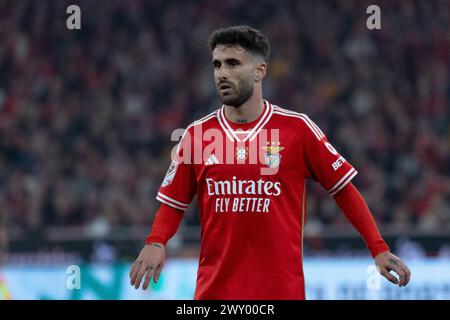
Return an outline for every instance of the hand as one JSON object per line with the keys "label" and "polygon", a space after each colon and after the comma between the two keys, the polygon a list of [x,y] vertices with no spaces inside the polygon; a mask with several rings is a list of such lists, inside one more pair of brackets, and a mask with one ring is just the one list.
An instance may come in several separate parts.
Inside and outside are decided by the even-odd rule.
{"label": "hand", "polygon": [[[391,282],[400,286],[398,287],[406,286],[410,279],[411,273],[409,269],[406,265],[400,258],[389,252],[385,252],[380,254],[375,257],[375,263],[379,270],[380,274],[387,278]],[[394,271],[399,277],[399,281],[395,276],[390,273],[390,271]]]}
{"label": "hand", "polygon": [[130,284],[136,288],[134,289],[138,289],[145,274],[145,280],[142,287],[145,291],[147,289],[153,276],[155,283],[157,283],[162,269],[164,264],[165,258],[165,249],[163,244],[157,243],[150,244],[146,244],[133,264],[130,273]]}

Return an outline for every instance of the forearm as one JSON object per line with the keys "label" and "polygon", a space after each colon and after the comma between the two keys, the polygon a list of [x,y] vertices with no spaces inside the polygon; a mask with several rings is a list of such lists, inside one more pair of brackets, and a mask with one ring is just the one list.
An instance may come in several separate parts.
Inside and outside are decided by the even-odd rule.
{"label": "forearm", "polygon": [[361,235],[366,243],[371,254],[374,257],[383,252],[389,251],[389,247],[383,239],[379,231],[365,200],[353,184],[350,183],[338,193],[334,197],[337,204],[351,223]]}
{"label": "forearm", "polygon": [[165,246],[169,239],[173,237],[177,230],[181,222],[183,215],[183,211],[176,209],[162,203],[156,214],[152,227],[150,234],[146,237],[145,243],[163,243]]}

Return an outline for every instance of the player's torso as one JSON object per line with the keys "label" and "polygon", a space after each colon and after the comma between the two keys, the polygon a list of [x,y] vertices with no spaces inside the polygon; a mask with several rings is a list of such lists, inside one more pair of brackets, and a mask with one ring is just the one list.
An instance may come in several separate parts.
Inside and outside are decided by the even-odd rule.
{"label": "player's torso", "polygon": [[[280,274],[279,284],[283,286],[290,283],[295,296],[302,293],[301,257],[301,240],[306,204],[304,195],[306,179],[302,153],[302,134],[292,124],[292,119],[274,113],[249,137],[245,134],[227,134],[219,118],[213,118],[203,124],[194,135],[194,152],[201,153],[201,162],[199,155],[194,163],[194,170],[197,182],[197,192],[202,230],[202,244],[198,282],[200,290],[207,290],[200,295],[208,297],[209,283],[221,283],[221,279],[227,279],[226,284],[218,286],[223,290],[229,289],[230,293],[245,292],[246,283],[233,283],[232,279],[242,279],[247,277],[251,283],[267,283],[267,274],[271,272]],[[289,298],[293,295],[286,287],[280,288],[268,283],[269,287],[263,285],[259,290],[269,290],[270,286],[277,292],[289,292]],[[269,261],[278,261],[266,268],[261,265]]]}
{"label": "player's torso", "polygon": [[272,111],[258,123],[250,129],[248,134],[231,132],[230,127],[224,124],[224,115],[219,114],[198,126],[194,127],[194,152],[192,156],[194,160],[194,170],[197,182],[197,193],[202,224],[203,228],[223,228],[223,224],[242,224],[260,221],[255,224],[278,224],[293,223],[301,227],[304,212],[305,200],[303,196],[306,178],[305,169],[302,153],[302,135],[295,123],[293,118],[283,116],[274,112],[274,107],[270,106]]}

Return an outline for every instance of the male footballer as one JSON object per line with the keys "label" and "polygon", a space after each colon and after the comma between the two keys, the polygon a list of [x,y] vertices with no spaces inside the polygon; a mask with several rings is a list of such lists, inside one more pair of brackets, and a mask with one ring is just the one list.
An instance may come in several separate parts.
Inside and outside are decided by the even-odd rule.
{"label": "male footballer", "polygon": [[303,237],[306,209],[306,183],[309,178],[319,183],[330,195],[364,240],[381,274],[399,287],[409,284],[410,271],[404,262],[392,253],[380,234],[366,202],[351,181],[357,174],[357,170],[331,145],[323,131],[306,115],[283,108],[263,98],[262,82],[266,74],[270,49],[267,38],[258,30],[245,26],[234,26],[214,31],[209,40],[215,85],[223,105],[219,109],[189,125],[179,143],[171,164],[156,197],[161,203],[145,245],[130,271],[131,286],[147,288],[152,278],[157,282],[165,261],[165,245],[176,232],[184,213],[197,194],[201,228],[201,246],[194,299],[305,299],[305,285],[302,267]]}

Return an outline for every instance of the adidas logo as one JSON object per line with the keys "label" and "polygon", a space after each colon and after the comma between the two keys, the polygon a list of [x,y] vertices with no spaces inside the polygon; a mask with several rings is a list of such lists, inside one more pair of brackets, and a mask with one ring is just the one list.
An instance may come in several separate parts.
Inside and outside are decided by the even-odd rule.
{"label": "adidas logo", "polygon": [[219,162],[215,155],[213,153],[205,162],[204,164],[207,165],[219,164]]}

